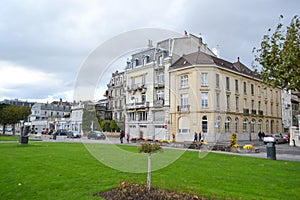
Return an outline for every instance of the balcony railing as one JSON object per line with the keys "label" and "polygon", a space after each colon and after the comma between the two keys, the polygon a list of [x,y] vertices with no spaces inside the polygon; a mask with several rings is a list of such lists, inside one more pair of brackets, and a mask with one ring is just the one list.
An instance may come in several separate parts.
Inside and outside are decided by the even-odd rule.
{"label": "balcony railing", "polygon": [[180,112],[189,112],[190,110],[190,105],[180,105],[182,106],[177,106],[177,111]]}
{"label": "balcony railing", "polygon": [[258,115],[263,115],[263,111],[262,110],[258,110]]}
{"label": "balcony railing", "polygon": [[251,110],[251,114],[252,114],[256,115],[256,111],[257,110],[253,109]]}
{"label": "balcony railing", "polygon": [[155,65],[154,69],[157,70],[163,70],[164,69],[164,65],[160,64],[159,65]]}
{"label": "balcony railing", "polygon": [[160,100],[155,100],[153,103],[153,107],[163,107],[164,105],[164,100],[162,99]]}
{"label": "balcony railing", "polygon": [[243,114],[249,114],[249,109],[244,108],[243,110]]}
{"label": "balcony railing", "polygon": [[132,103],[126,104],[127,109],[133,109],[148,108],[149,106],[149,102],[136,102]]}
{"label": "balcony railing", "polygon": [[164,82],[158,82],[154,84],[154,87],[157,88],[162,88],[166,85],[165,84]]}

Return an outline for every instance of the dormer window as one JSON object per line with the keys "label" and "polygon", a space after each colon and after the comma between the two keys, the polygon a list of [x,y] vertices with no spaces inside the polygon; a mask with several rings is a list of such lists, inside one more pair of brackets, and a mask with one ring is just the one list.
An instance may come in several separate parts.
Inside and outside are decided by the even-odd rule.
{"label": "dormer window", "polygon": [[149,56],[147,55],[148,56],[144,56],[143,61],[143,66],[145,66],[149,61]]}

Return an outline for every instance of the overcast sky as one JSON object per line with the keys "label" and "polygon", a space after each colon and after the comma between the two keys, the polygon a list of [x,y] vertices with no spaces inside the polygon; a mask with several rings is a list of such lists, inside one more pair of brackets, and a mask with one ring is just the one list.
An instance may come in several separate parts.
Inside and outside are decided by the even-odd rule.
{"label": "overcast sky", "polygon": [[[252,51],[253,47],[259,47],[263,35],[267,33],[268,28],[274,28],[279,21],[279,15],[285,16],[283,21],[287,26],[293,16],[299,14],[300,8],[299,0],[165,0],[130,0],[116,1],[90,0],[86,1],[80,0],[0,0],[0,100],[7,99],[19,99],[31,101],[41,101],[45,102],[60,99],[72,101],[73,97],[74,86],[83,64],[93,51],[107,41],[123,33],[138,29],[149,28],[166,29],[181,33],[185,30],[189,33],[199,36],[200,34],[211,49],[218,47],[220,57],[231,62],[237,61],[237,57],[250,68],[254,57]],[[121,71],[125,64],[113,63],[110,73],[119,67]],[[97,94],[93,100],[101,99],[103,94]],[[99,83],[103,85],[108,83],[110,77],[106,77],[107,83]],[[99,67],[108,68],[99,64]]]}

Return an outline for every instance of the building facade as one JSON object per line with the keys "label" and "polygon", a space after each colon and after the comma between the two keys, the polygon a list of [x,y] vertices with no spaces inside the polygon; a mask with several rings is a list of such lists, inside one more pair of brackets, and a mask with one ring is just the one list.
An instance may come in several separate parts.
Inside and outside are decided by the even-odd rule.
{"label": "building facade", "polygon": [[203,134],[204,141],[213,142],[225,140],[228,141],[233,133],[237,133],[240,140],[248,140],[257,139],[258,132],[271,133],[278,133],[282,131],[281,89],[266,87],[262,83],[259,75],[249,69],[239,61],[232,63],[199,51],[197,52],[183,56],[170,67],[170,84],[171,88],[170,99],[171,132],[176,134],[177,140],[187,140],[191,141],[195,132]]}
{"label": "building facade", "polygon": [[214,55],[212,51],[202,41],[202,39],[193,35],[185,35],[184,37],[168,39],[158,42],[154,48],[151,41],[149,41],[148,48],[142,51],[132,55],[130,62],[127,63],[126,71],[126,112],[125,131],[131,134],[131,137],[141,137],[153,139],[170,139],[170,93],[172,93],[170,86],[169,68],[173,62],[180,58],[184,54],[194,52],[200,50],[212,55]]}
{"label": "building facade", "polygon": [[107,85],[107,90],[105,94],[105,95],[107,99],[108,106],[107,107],[108,110],[111,114],[111,119],[112,119],[116,120],[118,127],[122,130],[126,129],[125,128],[125,111],[126,99],[125,101],[126,96],[125,92],[126,84],[126,73],[124,72],[119,72],[117,71],[113,73],[110,81]]}

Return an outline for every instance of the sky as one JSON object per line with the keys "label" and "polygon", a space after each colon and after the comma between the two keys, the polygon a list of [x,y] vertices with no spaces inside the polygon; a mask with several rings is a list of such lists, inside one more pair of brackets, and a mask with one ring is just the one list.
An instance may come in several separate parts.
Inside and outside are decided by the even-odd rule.
{"label": "sky", "polygon": [[[136,37],[137,30],[144,30],[138,33],[146,36],[137,39],[133,37],[122,38],[128,42],[145,40],[145,47],[148,39],[153,39],[157,35],[147,35],[144,31],[160,29],[181,34],[185,31],[197,36],[201,36],[210,49],[217,49],[219,57],[231,62],[236,62],[239,56],[240,61],[250,68],[254,59],[253,48],[260,46],[263,35],[267,34],[269,28],[274,28],[279,21],[279,16],[283,14],[284,18],[281,22],[288,25],[294,15],[298,15],[300,10],[300,4],[298,0],[168,0],[161,1],[157,0],[112,0],[108,1],[100,0],[0,0],[0,101],[4,99],[17,99],[30,101],[47,102],[61,99],[65,101],[80,100],[73,94],[78,86],[78,82],[87,64],[96,56],[105,57],[111,62],[101,62],[103,58],[94,62],[101,72],[94,73],[91,77],[99,76],[97,84],[94,88],[93,95],[86,95],[96,101],[102,98],[105,89],[105,85],[109,82],[111,73],[118,69],[122,71],[126,64],[126,59],[131,51],[125,48],[119,48],[118,44],[108,45],[130,33]],[[104,47],[108,47],[107,52],[114,52],[106,56]],[[89,68],[89,74],[93,74],[93,68]],[[90,56],[99,49],[98,54]],[[117,49],[125,50],[123,52],[117,51]],[[161,34],[162,39],[167,36]],[[83,80],[89,82],[88,77]],[[90,80],[93,86],[95,81]],[[85,94],[80,90],[76,90],[80,93]]]}

